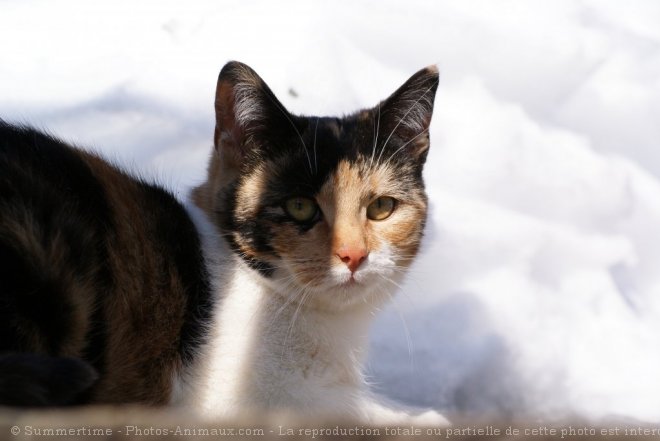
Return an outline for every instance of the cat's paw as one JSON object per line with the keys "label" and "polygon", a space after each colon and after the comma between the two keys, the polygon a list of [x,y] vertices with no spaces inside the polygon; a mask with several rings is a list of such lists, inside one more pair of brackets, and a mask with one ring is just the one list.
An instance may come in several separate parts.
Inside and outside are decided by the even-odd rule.
{"label": "cat's paw", "polygon": [[408,418],[409,423],[414,426],[429,427],[447,427],[451,426],[451,422],[444,416],[436,411],[432,410],[429,410],[417,415],[410,415]]}
{"label": "cat's paw", "polygon": [[428,410],[417,414],[397,409],[390,408],[375,402],[371,402],[363,408],[366,412],[367,418],[371,424],[378,425],[392,425],[407,426],[432,427],[446,427],[451,426],[450,421],[441,414],[434,410]]}

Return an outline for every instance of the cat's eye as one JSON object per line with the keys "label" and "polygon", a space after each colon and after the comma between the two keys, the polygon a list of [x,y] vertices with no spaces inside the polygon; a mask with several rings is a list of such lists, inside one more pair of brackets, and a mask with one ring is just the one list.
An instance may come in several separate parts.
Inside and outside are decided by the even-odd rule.
{"label": "cat's eye", "polygon": [[313,220],[317,215],[319,210],[317,204],[312,199],[303,197],[295,197],[287,200],[284,205],[284,208],[288,215],[298,222],[308,222]]}
{"label": "cat's eye", "polygon": [[372,220],[383,220],[389,217],[392,213],[396,207],[396,200],[391,197],[384,196],[378,198],[372,202],[367,208],[367,217]]}

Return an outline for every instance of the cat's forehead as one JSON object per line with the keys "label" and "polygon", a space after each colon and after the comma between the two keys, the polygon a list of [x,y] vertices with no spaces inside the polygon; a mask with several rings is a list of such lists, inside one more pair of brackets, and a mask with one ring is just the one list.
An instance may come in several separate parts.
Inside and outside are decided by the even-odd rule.
{"label": "cat's forehead", "polygon": [[338,155],[338,161],[342,159],[355,160],[357,156],[371,150],[376,140],[376,135],[375,128],[372,123],[372,117],[371,112],[365,110],[352,115],[341,118],[324,117],[320,118],[308,118],[306,130],[306,138],[316,142],[325,144],[325,149],[333,149],[337,151]]}
{"label": "cat's forehead", "polygon": [[[336,167],[342,159],[354,160],[360,155],[364,155],[372,150],[377,139],[373,122],[369,111],[362,111],[358,113],[342,117],[321,117],[311,116],[307,117],[295,116],[288,129],[267,137],[262,153],[262,159],[276,159],[284,155],[288,160],[309,161],[310,157],[313,162],[322,162]],[[316,167],[321,167],[322,163],[316,163]]]}
{"label": "cat's forehead", "polygon": [[[372,110],[364,110],[354,114],[342,117],[298,117],[296,121],[299,129],[290,131],[285,138],[270,140],[278,144],[270,149],[269,158],[287,161],[299,165],[313,165],[314,172],[322,174],[335,171],[342,161],[348,161],[355,164],[363,163],[365,157],[369,159],[369,163],[388,158],[387,151],[391,154],[401,140],[397,137],[390,133],[383,133],[382,127],[378,134],[377,119]],[[403,155],[398,155],[397,160],[404,159]]]}
{"label": "cat's forehead", "polygon": [[373,112],[364,110],[343,118],[327,117],[296,117],[295,122],[297,129],[270,139],[244,170],[243,182],[248,183],[249,192],[253,197],[257,188],[271,192],[269,199],[294,195],[313,197],[320,195],[330,200],[330,193],[350,193],[363,198],[385,194],[405,196],[405,192],[415,187],[423,186],[419,172],[421,166],[411,158],[406,158],[403,150],[393,157],[392,152],[396,151],[399,139],[378,134]]}
{"label": "cat's forehead", "polygon": [[322,131],[338,140],[341,140],[343,134],[344,136],[345,125],[343,120],[339,118],[320,117],[318,118],[310,118],[312,123],[307,125],[310,132],[313,127],[315,137],[316,135],[317,137],[319,126]]}
{"label": "cat's forehead", "polygon": [[369,158],[361,157],[357,160],[352,161],[346,160],[341,160],[335,170],[331,173],[319,192],[319,197],[326,199],[337,199],[344,196],[348,196],[356,198],[374,197],[383,194],[390,194],[399,193],[399,187],[395,170],[392,166],[385,164],[370,163]]}
{"label": "cat's forehead", "polygon": [[345,148],[341,145],[328,142],[323,145],[318,144],[311,150],[300,148],[294,154],[284,155],[263,163],[257,169],[258,178],[247,180],[260,182],[260,187],[265,184],[272,188],[282,188],[291,193],[300,193],[301,195],[314,196],[318,195],[329,198],[333,194],[354,194],[363,197],[384,194],[401,194],[411,182],[411,170],[399,163],[384,161],[377,150],[373,150],[371,146],[363,151]]}

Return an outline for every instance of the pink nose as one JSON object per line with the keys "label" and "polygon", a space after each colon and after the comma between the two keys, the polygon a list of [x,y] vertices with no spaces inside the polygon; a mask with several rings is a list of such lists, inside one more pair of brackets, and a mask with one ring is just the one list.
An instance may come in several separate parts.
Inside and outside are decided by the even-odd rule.
{"label": "pink nose", "polygon": [[347,266],[352,273],[354,273],[366,258],[368,254],[366,249],[362,248],[342,247],[337,251],[337,255]]}

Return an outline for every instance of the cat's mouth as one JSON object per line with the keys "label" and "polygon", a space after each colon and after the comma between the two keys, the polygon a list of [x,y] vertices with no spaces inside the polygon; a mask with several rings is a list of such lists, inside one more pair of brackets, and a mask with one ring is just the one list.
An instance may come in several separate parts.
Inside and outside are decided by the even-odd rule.
{"label": "cat's mouth", "polygon": [[358,282],[354,276],[355,275],[351,275],[347,280],[339,284],[341,285],[338,286],[345,287],[355,287],[361,284],[362,283]]}
{"label": "cat's mouth", "polygon": [[372,278],[368,271],[360,271],[350,274],[342,274],[335,282],[335,286],[344,289],[344,290],[349,289],[362,289],[369,285],[373,282]]}

